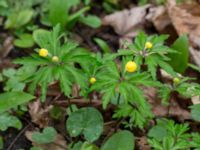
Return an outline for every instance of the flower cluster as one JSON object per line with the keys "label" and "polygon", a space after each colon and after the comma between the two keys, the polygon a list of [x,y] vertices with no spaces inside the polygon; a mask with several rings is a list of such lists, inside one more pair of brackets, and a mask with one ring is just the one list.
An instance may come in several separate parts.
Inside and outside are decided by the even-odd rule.
{"label": "flower cluster", "polygon": [[[44,57],[51,56],[51,55],[47,49],[43,48],[41,48],[38,53],[39,53],[39,56]],[[59,60],[58,56],[52,56],[51,59],[53,62],[59,62]]]}

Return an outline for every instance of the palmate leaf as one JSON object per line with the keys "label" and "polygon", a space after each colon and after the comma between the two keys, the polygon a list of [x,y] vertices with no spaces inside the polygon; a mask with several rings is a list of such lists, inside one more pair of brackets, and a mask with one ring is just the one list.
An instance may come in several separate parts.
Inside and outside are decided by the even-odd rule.
{"label": "palmate leaf", "polygon": [[119,84],[119,92],[121,96],[121,99],[119,100],[123,100],[123,105],[120,104],[119,108],[114,116],[119,118],[121,117],[125,117],[124,115],[128,115],[126,117],[130,117],[130,123],[131,121],[134,125],[135,126],[139,126],[137,127],[143,128],[143,127],[148,120],[149,119],[153,116],[151,112],[150,106],[145,99],[141,90],[140,89],[129,82],[125,82],[125,81]]}
{"label": "palmate leaf", "polygon": [[102,73],[107,75],[111,77],[112,78],[119,79],[120,78],[119,71],[115,62],[108,62],[103,66],[101,67],[103,68],[100,73],[101,74]]}
{"label": "palmate leaf", "polygon": [[162,103],[166,105],[166,103],[167,105],[172,91],[172,89],[169,89],[171,88],[167,85],[163,85],[163,86],[159,88],[158,93],[162,100]]}
{"label": "palmate leaf", "polygon": [[88,84],[84,84],[88,81],[87,80],[83,74],[84,73],[80,70],[73,67],[67,66],[65,66],[64,69],[69,72],[72,76],[75,82],[79,84],[82,88],[86,86]]}
{"label": "palmate leaf", "polygon": [[58,75],[59,74],[60,87],[62,91],[66,96],[70,97],[71,91],[72,81],[68,79],[69,75],[68,72],[67,72],[63,69],[59,69]]}
{"label": "palmate leaf", "polygon": [[154,80],[156,79],[156,75],[157,67],[159,66],[164,70],[171,75],[175,77],[176,76],[176,72],[173,69],[167,62],[163,61],[163,58],[162,57],[155,54],[151,54],[153,55],[149,55],[147,58],[146,56],[145,63],[148,67],[148,70],[151,74]]}
{"label": "palmate leaf", "polygon": [[15,64],[26,65],[32,65],[36,66],[41,65],[48,65],[49,64],[49,60],[46,58],[42,58],[37,55],[34,55],[34,54],[30,57],[24,57],[16,59],[13,61]]}
{"label": "palmate leaf", "polygon": [[156,81],[152,80],[151,76],[146,72],[142,72],[144,73],[136,73],[132,75],[127,77],[127,81],[135,85],[139,85],[150,86],[161,86],[161,83],[160,83]]}
{"label": "palmate leaf", "polygon": [[175,90],[181,94],[182,95],[186,97],[188,97],[199,96],[200,94],[200,85],[195,83],[184,83],[186,82],[183,83],[178,86],[177,86]]}
{"label": "palmate leaf", "polygon": [[148,41],[150,41],[153,45],[153,47],[152,51],[156,51],[154,50],[159,49],[162,51],[164,49],[165,50],[170,49],[165,46],[164,45],[165,40],[167,40],[169,36],[170,35],[158,35],[160,36],[156,35],[153,35],[148,37]]}
{"label": "palmate leaf", "polygon": [[140,51],[144,49],[145,45],[145,43],[147,40],[147,36],[144,32],[140,32],[135,39],[134,44],[135,48]]}
{"label": "palmate leaf", "polygon": [[195,149],[193,150],[199,150],[200,148],[200,134],[197,132],[193,133],[192,134],[192,141],[189,143],[191,143],[191,147]]}
{"label": "palmate leaf", "polygon": [[106,109],[107,107],[107,106],[111,100],[112,96],[113,97],[115,93],[115,85],[112,86],[108,88],[107,88],[105,92],[103,90],[102,94],[103,92],[102,102],[103,108]]}
{"label": "palmate leaf", "polygon": [[45,101],[46,97],[46,93],[48,85],[49,84],[53,82],[54,80],[53,72],[52,74],[54,68],[53,67],[45,66],[47,67],[43,67],[39,69],[36,73],[36,76],[33,77],[31,81],[30,79],[31,84],[29,86],[29,91],[33,94],[38,84],[39,85],[41,86],[41,100],[44,101]]}

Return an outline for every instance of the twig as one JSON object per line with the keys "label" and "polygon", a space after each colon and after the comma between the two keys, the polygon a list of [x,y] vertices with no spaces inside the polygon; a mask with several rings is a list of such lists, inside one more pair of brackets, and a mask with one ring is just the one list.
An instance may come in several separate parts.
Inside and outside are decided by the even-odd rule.
{"label": "twig", "polygon": [[[85,101],[82,99],[72,99],[71,101],[70,99],[70,104],[68,100],[60,100],[53,102],[53,104],[63,106],[65,107],[70,105],[71,102],[71,104],[84,105],[84,106],[90,104],[90,102],[86,101]],[[97,100],[92,100],[91,104],[96,106],[100,106],[102,104],[101,101]]]}
{"label": "twig", "polygon": [[19,138],[27,129],[31,124],[29,124],[25,127],[24,128],[24,129],[20,131],[16,137],[15,138],[7,149],[7,150],[11,150],[11,149],[16,142]]}

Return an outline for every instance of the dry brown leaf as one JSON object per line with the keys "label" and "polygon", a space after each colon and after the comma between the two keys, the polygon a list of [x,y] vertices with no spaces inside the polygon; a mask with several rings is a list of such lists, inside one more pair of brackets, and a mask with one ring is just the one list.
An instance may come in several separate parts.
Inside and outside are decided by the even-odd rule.
{"label": "dry brown leaf", "polygon": [[159,7],[153,7],[149,9],[149,13],[146,17],[146,19],[152,22],[157,30],[160,32],[164,30],[165,28],[171,24],[171,21],[169,17],[167,12],[166,7],[162,6],[157,6]]}
{"label": "dry brown leaf", "polygon": [[[194,59],[195,64],[199,66],[200,68],[200,51],[195,49],[196,48],[197,48],[200,49],[200,37],[195,36],[191,35],[190,38],[192,42],[193,46],[193,47],[190,47],[190,54],[191,54],[193,61]],[[195,48],[193,48],[194,46]]]}
{"label": "dry brown leaf", "polygon": [[55,141],[53,143],[43,144],[38,144],[33,141],[32,138],[33,131],[26,131],[26,132],[25,134],[28,139],[29,140],[31,141],[33,146],[41,148],[44,150],[65,150],[67,149],[67,145],[66,141],[62,135],[58,134],[57,135]]}
{"label": "dry brown leaf", "polygon": [[102,20],[102,24],[105,25],[109,25],[113,27],[116,33],[122,36],[122,37],[126,37],[131,38],[135,36],[137,32],[135,32],[139,29],[141,29],[141,24],[144,22],[146,14],[147,9],[151,6],[149,5],[144,5],[146,6],[139,7],[135,7],[129,10],[125,10],[114,13],[110,15],[105,16]]}
{"label": "dry brown leaf", "polygon": [[137,149],[144,150],[151,150],[151,148],[147,141],[147,137],[145,136],[141,136],[143,137],[137,137],[136,140],[136,146],[139,148]]}
{"label": "dry brown leaf", "polygon": [[12,36],[8,36],[5,40],[2,47],[1,46],[0,53],[0,58],[4,58],[9,54],[13,47],[12,41],[13,43],[13,37]]}
{"label": "dry brown leaf", "polygon": [[195,97],[191,97],[193,98],[191,99],[193,104],[195,105],[196,104],[200,104],[200,96],[193,96]]}
{"label": "dry brown leaf", "polygon": [[42,108],[40,100],[39,99],[29,104],[29,111],[32,121],[33,122],[38,125],[39,125],[40,128],[42,128],[48,125],[50,119],[49,114],[49,112],[52,108],[52,106],[49,106],[44,109]]}
{"label": "dry brown leaf", "polygon": [[182,8],[177,5],[176,4],[176,0],[168,0],[167,5],[168,13],[173,25],[174,25],[175,28],[179,35],[181,35],[185,33],[191,34],[196,36],[200,36],[200,16],[195,16],[193,15],[185,9]]}

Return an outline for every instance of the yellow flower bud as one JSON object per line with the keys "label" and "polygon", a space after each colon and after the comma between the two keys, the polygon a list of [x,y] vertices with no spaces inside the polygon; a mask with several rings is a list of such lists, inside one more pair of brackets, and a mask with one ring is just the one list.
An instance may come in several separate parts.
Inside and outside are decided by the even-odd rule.
{"label": "yellow flower bud", "polygon": [[44,57],[46,57],[48,54],[48,50],[43,48],[39,50],[39,56]]}
{"label": "yellow flower bud", "polygon": [[59,62],[59,58],[57,56],[53,56],[52,59],[53,62]]}
{"label": "yellow flower bud", "polygon": [[153,46],[154,45],[150,42],[146,42],[145,45],[145,49],[151,49]]}
{"label": "yellow flower bud", "polygon": [[180,79],[176,77],[173,79],[173,83],[175,84],[179,84],[180,83]]}
{"label": "yellow flower bud", "polygon": [[127,63],[125,67],[125,70],[128,72],[135,72],[137,69],[137,65],[134,61],[131,61],[127,62]]}
{"label": "yellow flower bud", "polygon": [[95,77],[91,77],[90,79],[90,83],[93,84],[96,82],[96,78]]}

